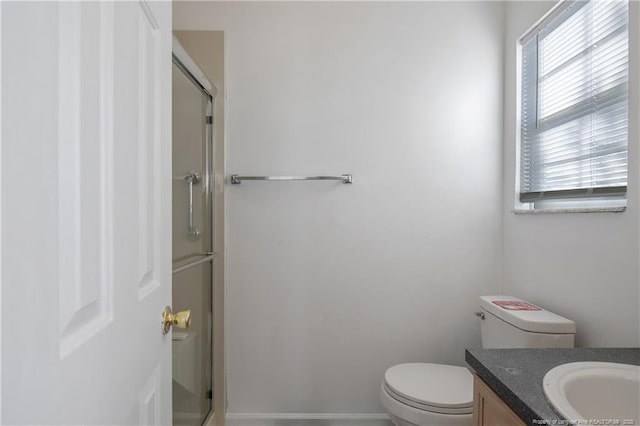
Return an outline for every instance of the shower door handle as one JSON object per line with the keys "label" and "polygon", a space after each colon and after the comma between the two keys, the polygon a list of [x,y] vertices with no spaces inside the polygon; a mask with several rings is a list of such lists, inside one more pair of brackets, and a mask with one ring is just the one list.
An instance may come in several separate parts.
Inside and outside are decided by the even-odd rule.
{"label": "shower door handle", "polygon": [[193,241],[198,240],[201,236],[201,230],[194,225],[193,200],[193,186],[201,182],[201,176],[196,172],[189,172],[184,178],[187,183],[188,187],[188,235],[189,239]]}

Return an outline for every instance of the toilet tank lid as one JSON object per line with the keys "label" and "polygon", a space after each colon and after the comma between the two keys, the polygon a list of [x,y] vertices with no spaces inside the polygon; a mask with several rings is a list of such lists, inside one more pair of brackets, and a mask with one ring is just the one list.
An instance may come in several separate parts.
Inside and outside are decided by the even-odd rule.
{"label": "toilet tank lid", "polygon": [[499,296],[484,296],[480,297],[480,302],[481,308],[510,324],[525,331],[552,334],[575,334],[576,330],[575,323],[570,320],[539,307],[533,304],[511,296],[497,295]]}

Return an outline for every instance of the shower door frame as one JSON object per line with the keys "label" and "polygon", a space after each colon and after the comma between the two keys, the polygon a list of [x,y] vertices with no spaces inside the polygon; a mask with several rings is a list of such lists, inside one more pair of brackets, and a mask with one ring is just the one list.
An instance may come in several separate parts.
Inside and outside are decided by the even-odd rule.
{"label": "shower door frame", "polygon": [[[210,407],[209,411],[202,421],[202,425],[208,424],[215,414],[214,394],[215,380],[214,358],[215,354],[214,347],[214,281],[213,258],[215,254],[215,211],[213,191],[214,187],[214,136],[213,119],[215,112],[215,101],[217,93],[216,87],[210,82],[174,36],[173,38],[172,63],[207,97],[207,107],[205,113],[205,172],[202,180],[205,187],[205,193],[206,215],[209,219],[210,230],[209,234],[211,252],[210,257],[206,262],[210,264],[211,310],[209,329],[209,344],[210,357],[209,362],[210,378],[210,388],[207,396],[210,400]],[[174,274],[178,272],[203,263],[202,259],[180,265],[179,271],[174,270]]]}

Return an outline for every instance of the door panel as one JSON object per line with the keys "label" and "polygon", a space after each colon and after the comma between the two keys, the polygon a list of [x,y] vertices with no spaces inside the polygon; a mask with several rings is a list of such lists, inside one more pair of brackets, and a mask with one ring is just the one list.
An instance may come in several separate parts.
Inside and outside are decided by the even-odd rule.
{"label": "door panel", "polygon": [[141,3],[137,11],[138,17],[138,47],[137,51],[139,92],[138,103],[138,179],[138,215],[139,219],[138,248],[140,284],[139,295],[142,299],[155,290],[159,284],[156,274],[159,251],[154,239],[160,231],[158,220],[160,192],[159,179],[160,166],[158,154],[160,138],[159,121],[160,105],[159,101],[161,85],[160,74],[160,32],[156,21],[150,9],[145,3]]}
{"label": "door panel", "polygon": [[[111,322],[113,315],[111,297],[113,290],[113,270],[112,255],[113,247],[112,182],[113,126],[113,3],[61,3],[59,10],[59,57],[58,136],[58,205],[59,251],[60,352],[62,358],[98,333]],[[88,139],[95,143],[82,143]]]}
{"label": "door panel", "polygon": [[4,2],[2,6],[2,253],[2,424],[171,424],[171,338],[161,334],[160,318],[163,307],[171,303],[171,126],[171,6],[169,2],[71,2],[56,3]]}

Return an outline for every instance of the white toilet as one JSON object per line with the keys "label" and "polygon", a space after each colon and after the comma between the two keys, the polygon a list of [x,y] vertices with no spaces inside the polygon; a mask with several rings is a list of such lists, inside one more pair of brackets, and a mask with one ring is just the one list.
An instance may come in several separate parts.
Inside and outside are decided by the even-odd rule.
{"label": "white toilet", "polygon": [[[473,398],[473,380],[472,375],[467,368],[441,364],[419,363],[410,363],[393,366],[386,371],[380,392],[381,401],[393,423],[397,426],[470,426],[472,422]],[[481,335],[483,348],[569,348],[574,346],[575,325],[572,321],[511,296],[482,296],[480,300],[481,312],[475,314],[481,318]]]}

